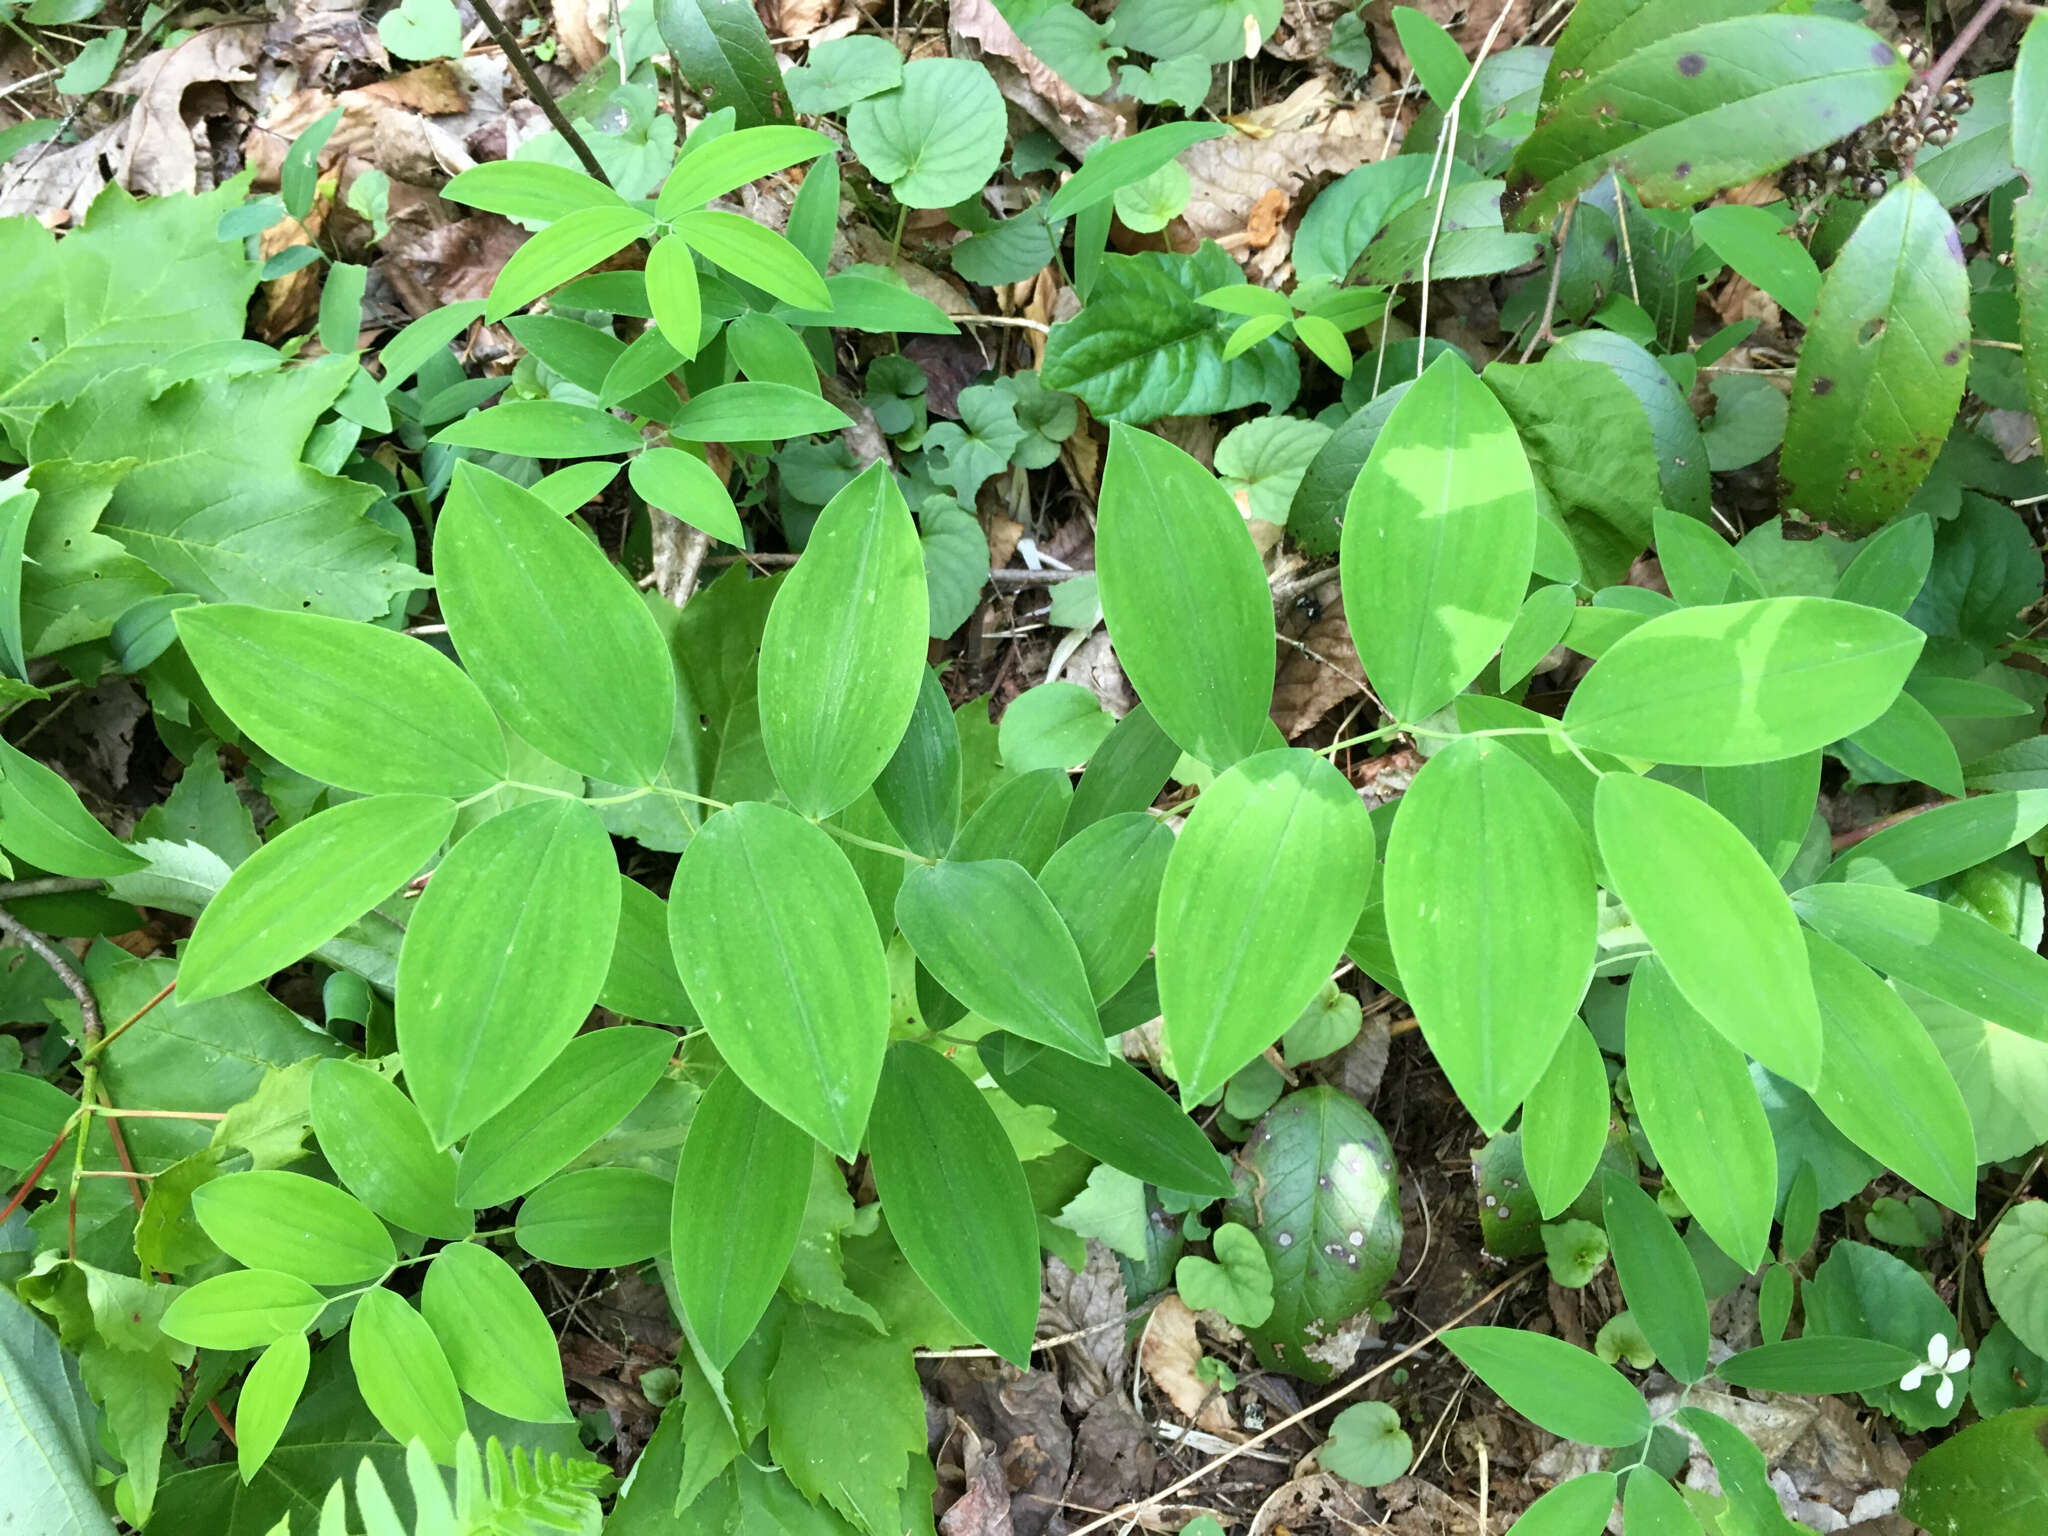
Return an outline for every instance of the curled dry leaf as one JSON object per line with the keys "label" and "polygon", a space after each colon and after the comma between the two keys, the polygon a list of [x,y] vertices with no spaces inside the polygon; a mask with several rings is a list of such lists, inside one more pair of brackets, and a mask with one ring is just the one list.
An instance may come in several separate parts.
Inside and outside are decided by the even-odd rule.
{"label": "curled dry leaf", "polygon": [[1138,1363],[1147,1376],[1183,1416],[1208,1433],[1234,1436],[1239,1431],[1226,1399],[1213,1383],[1202,1381],[1195,1372],[1203,1355],[1195,1314],[1176,1296],[1168,1295],[1155,1308],[1139,1344]]}
{"label": "curled dry leaf", "polygon": [[1346,173],[1397,148],[1399,139],[1374,105],[1340,106],[1326,77],[1317,77],[1272,106],[1229,119],[1240,132],[1196,144],[1181,157],[1192,185],[1188,206],[1167,228],[1175,248],[1189,248],[1207,238],[1238,254],[1251,247],[1283,256],[1285,247],[1273,251],[1282,232],[1281,221],[1313,179]]}
{"label": "curled dry leaf", "polygon": [[224,92],[187,101],[187,95],[204,87],[252,80],[262,44],[265,24],[237,24],[200,30],[182,42],[144,58],[110,86],[111,91],[136,98],[113,178],[132,192],[162,195],[200,191],[200,156],[204,135],[198,121],[211,111],[224,111],[231,104]]}
{"label": "curled dry leaf", "polygon": [[976,45],[975,49],[959,50],[960,57],[981,57],[1005,98],[1051,133],[1069,152],[1078,155],[1100,138],[1122,136],[1131,125],[1121,115],[1079,94],[1027,47],[991,0],[951,0],[948,23],[955,37]]}
{"label": "curled dry leaf", "polygon": [[614,0],[556,0],[551,7],[555,33],[576,75],[580,76],[597,65],[607,54],[606,38]]}
{"label": "curled dry leaf", "polygon": [[1372,1495],[1329,1473],[1317,1472],[1293,1479],[1274,1490],[1262,1504],[1249,1527],[1249,1536],[1269,1536],[1275,1532],[1311,1529],[1347,1530],[1369,1528],[1377,1524],[1378,1504]]}

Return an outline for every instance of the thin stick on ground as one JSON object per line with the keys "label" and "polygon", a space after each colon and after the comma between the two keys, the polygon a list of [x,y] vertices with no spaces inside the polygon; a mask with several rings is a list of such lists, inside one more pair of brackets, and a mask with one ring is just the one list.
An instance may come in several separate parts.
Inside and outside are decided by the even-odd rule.
{"label": "thin stick on ground", "polygon": [[568,145],[586,171],[607,187],[613,186],[610,179],[588,144],[569,121],[552,95],[548,92],[516,37],[488,0],[473,0],[477,15],[517,75],[530,98]]}
{"label": "thin stick on ground", "polygon": [[1403,1349],[1355,1379],[1331,1391],[1298,1412],[1280,1420],[1253,1437],[1210,1460],[1200,1468],[1144,1499],[1133,1501],[1075,1528],[1068,1536],[1085,1536],[1135,1518],[1142,1511],[1199,1483],[1224,1466],[1293,1427],[1317,1415],[1431,1345],[1446,1332],[1478,1314],[1542,1266],[1538,1262],[1520,1268],[1487,1293],[1421,1339]]}
{"label": "thin stick on ground", "polygon": [[1529,362],[1538,345],[1554,339],[1551,330],[1559,294],[1566,242],[1577,204],[1575,197],[1565,207],[1561,215],[1553,245],[1552,266],[1544,304],[1536,328],[1517,361],[1524,364]]}

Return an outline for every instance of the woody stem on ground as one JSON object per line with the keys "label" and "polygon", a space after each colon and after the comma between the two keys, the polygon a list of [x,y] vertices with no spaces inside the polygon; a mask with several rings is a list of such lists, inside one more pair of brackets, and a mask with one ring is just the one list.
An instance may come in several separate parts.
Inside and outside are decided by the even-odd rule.
{"label": "woody stem on ground", "polygon": [[488,0],[473,0],[477,15],[521,81],[529,97],[563,138],[586,171],[609,188],[612,183],[588,144],[571,124],[552,95],[545,87],[516,37]]}

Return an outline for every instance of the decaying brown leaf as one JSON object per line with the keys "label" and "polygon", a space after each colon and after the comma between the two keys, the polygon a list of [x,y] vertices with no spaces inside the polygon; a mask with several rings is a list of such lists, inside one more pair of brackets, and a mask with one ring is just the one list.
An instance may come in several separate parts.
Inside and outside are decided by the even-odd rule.
{"label": "decaying brown leaf", "polygon": [[1260,1507],[1249,1528],[1249,1536],[1268,1536],[1277,1532],[1310,1529],[1344,1530],[1369,1527],[1376,1522],[1378,1503],[1369,1493],[1328,1473],[1316,1472],[1292,1479],[1274,1491]]}
{"label": "decaying brown leaf", "polygon": [[1146,1375],[1182,1415],[1208,1434],[1236,1436],[1238,1428],[1226,1398],[1213,1383],[1201,1381],[1195,1372],[1203,1354],[1195,1314],[1176,1296],[1168,1295],[1156,1306],[1140,1341],[1138,1363]]}
{"label": "decaying brown leaf", "polygon": [[955,37],[974,46],[955,50],[958,57],[980,57],[1006,98],[1052,134],[1066,149],[1077,155],[1102,137],[1121,137],[1130,123],[1115,111],[1080,95],[1027,47],[991,0],[950,0],[949,27]]}
{"label": "decaying brown leaf", "polygon": [[161,195],[199,191],[203,136],[199,121],[211,111],[225,111],[230,103],[221,84],[253,80],[265,24],[238,23],[199,31],[180,43],[146,57],[112,84],[110,90],[136,98],[112,178],[134,192]]}
{"label": "decaying brown leaf", "polygon": [[1312,595],[1322,603],[1321,611],[1295,645],[1283,645],[1271,715],[1283,736],[1290,741],[1322,719],[1331,709],[1363,693],[1360,663],[1345,616],[1341,593],[1334,579]]}

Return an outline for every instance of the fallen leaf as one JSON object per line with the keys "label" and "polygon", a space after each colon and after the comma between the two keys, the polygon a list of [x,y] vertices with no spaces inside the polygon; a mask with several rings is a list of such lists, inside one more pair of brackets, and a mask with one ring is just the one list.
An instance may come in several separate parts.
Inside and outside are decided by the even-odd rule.
{"label": "fallen leaf", "polygon": [[1364,1529],[1377,1525],[1378,1505],[1372,1495],[1329,1473],[1317,1472],[1289,1480],[1266,1498],[1249,1526],[1249,1536],[1264,1536],[1281,1531],[1295,1531],[1307,1528],[1337,1530]]}
{"label": "fallen leaf", "polygon": [[466,112],[469,106],[469,94],[449,61],[438,60],[384,80],[373,82],[360,88],[360,95],[432,116],[445,116]]}
{"label": "fallen leaf", "polygon": [[1154,1309],[1139,1343],[1138,1364],[1181,1415],[1206,1432],[1221,1435],[1234,1435],[1238,1428],[1225,1396],[1214,1383],[1202,1381],[1196,1373],[1203,1351],[1197,1330],[1196,1315],[1177,1296],[1168,1295]]}
{"label": "fallen leaf", "polygon": [[1259,197],[1247,219],[1245,234],[1246,244],[1255,249],[1262,249],[1271,244],[1280,231],[1281,222],[1291,207],[1291,200],[1287,192],[1278,187],[1272,187]]}
{"label": "fallen leaf", "polygon": [[[323,264],[315,262],[262,284],[263,311],[256,328],[262,339],[274,343],[307,328],[317,314],[322,281]],[[288,216],[260,233],[259,252],[266,260],[295,245],[317,244],[329,205],[317,202],[304,223]]]}
{"label": "fallen leaf", "polygon": [[1072,1413],[1085,1414],[1102,1396],[1123,1391],[1129,1370],[1123,1322],[1128,1306],[1124,1275],[1115,1254],[1098,1241],[1088,1245],[1088,1263],[1077,1273],[1057,1258],[1048,1258],[1044,1267],[1042,1315],[1061,1333],[1088,1331],[1061,1351],[1065,1404]]}
{"label": "fallen leaf", "polygon": [[1296,645],[1283,645],[1271,716],[1285,738],[1291,742],[1336,706],[1363,693],[1361,666],[1345,616],[1343,601],[1334,580],[1312,594],[1323,606]]}
{"label": "fallen leaf", "polygon": [[484,298],[504,264],[527,237],[525,232],[495,214],[477,214],[436,225],[394,219],[392,231],[383,243],[383,269],[408,311],[419,316],[445,303]]}
{"label": "fallen leaf", "polygon": [[1030,116],[1077,156],[1099,139],[1120,137],[1131,127],[1127,118],[1079,94],[1025,45],[992,0],[950,0],[949,27],[954,36],[977,46],[957,51],[960,57],[980,57],[1006,99]]}
{"label": "fallen leaf", "polygon": [[209,109],[225,110],[230,102],[224,93],[210,101],[187,104],[187,93],[203,86],[253,80],[266,24],[239,23],[203,30],[140,61],[109,87],[111,91],[136,98],[113,178],[133,192],[164,195],[199,191],[200,145],[205,136],[199,122]]}
{"label": "fallen leaf", "polygon": [[[1342,174],[1391,152],[1400,142],[1375,105],[1342,106],[1328,78],[1318,76],[1271,106],[1228,119],[1239,132],[1193,145],[1180,159],[1190,178],[1189,206],[1168,226],[1176,248],[1207,238],[1235,252],[1276,244],[1281,220],[1313,179]],[[1254,211],[1265,206],[1271,233],[1262,222],[1257,239],[1252,238]],[[1281,200],[1277,212],[1271,208],[1275,192]]]}
{"label": "fallen leaf", "polygon": [[612,0],[555,0],[551,8],[556,36],[567,55],[574,75],[582,76],[605,58],[607,51],[606,37],[611,13]]}
{"label": "fallen leaf", "polygon": [[1001,1463],[967,1420],[955,1421],[962,1435],[962,1468],[966,1481],[965,1492],[938,1518],[937,1527],[942,1536],[1013,1536],[1009,1491]]}

